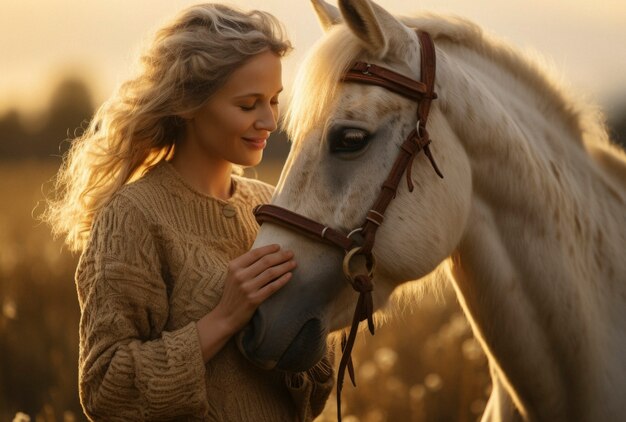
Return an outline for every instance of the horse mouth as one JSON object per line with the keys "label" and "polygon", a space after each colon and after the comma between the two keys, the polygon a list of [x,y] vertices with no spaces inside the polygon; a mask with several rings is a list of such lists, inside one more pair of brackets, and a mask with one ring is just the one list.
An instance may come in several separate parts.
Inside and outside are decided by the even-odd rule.
{"label": "horse mouth", "polygon": [[314,366],[323,357],[326,350],[326,331],[320,319],[315,318],[306,321],[281,355],[264,351],[264,346],[272,346],[271,342],[266,339],[264,333],[256,333],[248,326],[237,338],[237,345],[246,358],[258,366],[266,370],[276,369],[287,372],[299,372],[307,370]]}
{"label": "horse mouth", "polygon": [[282,355],[276,366],[277,369],[290,372],[299,372],[307,370],[313,367],[324,355],[326,347],[325,339],[326,335],[324,327],[319,319],[311,319],[304,324],[299,332]]}

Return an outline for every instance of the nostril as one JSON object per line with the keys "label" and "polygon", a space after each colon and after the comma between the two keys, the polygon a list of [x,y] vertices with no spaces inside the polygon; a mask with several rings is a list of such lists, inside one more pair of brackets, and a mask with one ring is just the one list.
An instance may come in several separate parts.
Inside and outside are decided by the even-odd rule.
{"label": "nostril", "polygon": [[253,356],[255,351],[257,350],[263,339],[264,329],[263,320],[259,312],[255,312],[252,319],[244,329],[240,333],[238,339],[239,347],[244,355],[249,356]]}

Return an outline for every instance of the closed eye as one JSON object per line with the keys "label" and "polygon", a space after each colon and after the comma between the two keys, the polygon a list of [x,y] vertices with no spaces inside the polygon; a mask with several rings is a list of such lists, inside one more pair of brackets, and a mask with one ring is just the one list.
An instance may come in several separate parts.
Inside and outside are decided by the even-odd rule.
{"label": "closed eye", "polygon": [[329,133],[328,138],[331,153],[347,153],[359,151],[365,147],[368,143],[371,135],[365,129],[342,126],[338,126],[338,127],[331,129]]}
{"label": "closed eye", "polygon": [[[240,109],[244,111],[251,111],[255,109],[257,107],[258,103],[258,102],[253,103],[255,104],[248,105],[244,105],[246,104],[239,105]],[[273,107],[278,106],[279,102],[278,99],[273,99],[270,101],[270,105]]]}

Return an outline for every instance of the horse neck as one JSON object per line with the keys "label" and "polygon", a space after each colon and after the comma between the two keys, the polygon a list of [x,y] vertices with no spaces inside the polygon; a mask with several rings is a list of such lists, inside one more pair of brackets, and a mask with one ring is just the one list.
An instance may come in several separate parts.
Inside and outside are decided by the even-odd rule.
{"label": "horse neck", "polygon": [[[625,386],[626,365],[615,358],[626,345],[623,332],[625,288],[622,278],[626,271],[619,247],[625,245],[623,201],[609,201],[611,185],[606,183],[585,151],[580,133],[559,105],[555,105],[487,59],[469,53],[463,57],[447,56],[450,76],[443,70],[445,83],[440,96],[440,104],[469,158],[472,171],[473,200],[469,220],[461,242],[449,261],[449,267],[461,302],[479,339],[483,342],[493,365],[502,373],[514,401],[527,417],[551,420],[578,420],[582,415],[595,416],[608,414],[624,404],[611,401],[611,388]],[[616,372],[607,376],[608,368]]]}

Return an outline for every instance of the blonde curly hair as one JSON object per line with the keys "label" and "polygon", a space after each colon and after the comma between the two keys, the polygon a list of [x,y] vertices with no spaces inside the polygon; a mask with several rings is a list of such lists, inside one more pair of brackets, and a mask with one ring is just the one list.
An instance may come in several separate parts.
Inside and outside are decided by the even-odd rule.
{"label": "blonde curly hair", "polygon": [[245,12],[220,4],[200,4],[185,9],[170,23],[158,30],[150,46],[141,57],[138,75],[122,84],[112,96],[98,109],[84,134],[73,140],[55,180],[54,199],[50,199],[41,219],[51,224],[54,236],[64,236],[66,243],[72,251],[82,251],[88,239],[93,221],[99,211],[123,185],[139,177],[149,168],[172,153],[175,142],[184,136],[185,124],[181,116],[198,110],[226,81],[232,72],[253,56],[269,50],[282,57],[292,48],[279,21],[268,13],[256,10]]}

